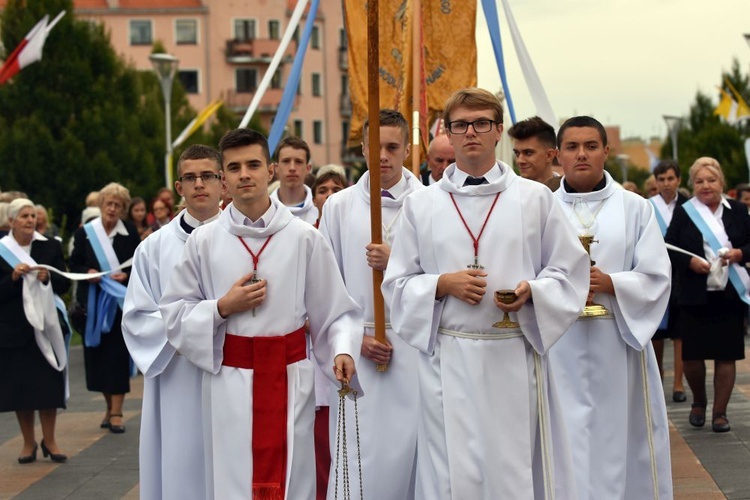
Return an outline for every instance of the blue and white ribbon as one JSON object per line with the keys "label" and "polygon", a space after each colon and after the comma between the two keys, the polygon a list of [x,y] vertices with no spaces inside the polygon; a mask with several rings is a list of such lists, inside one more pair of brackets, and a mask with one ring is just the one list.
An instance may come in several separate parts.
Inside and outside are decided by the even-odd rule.
{"label": "blue and white ribbon", "polygon": [[[691,220],[699,230],[704,239],[715,253],[719,256],[719,251],[723,248],[732,248],[731,244],[725,231],[719,225],[706,205],[705,205],[694,198],[684,203],[683,206]],[[729,279],[742,300],[750,305],[750,298],[747,293],[750,288],[750,278],[746,269],[735,263],[729,265]]]}

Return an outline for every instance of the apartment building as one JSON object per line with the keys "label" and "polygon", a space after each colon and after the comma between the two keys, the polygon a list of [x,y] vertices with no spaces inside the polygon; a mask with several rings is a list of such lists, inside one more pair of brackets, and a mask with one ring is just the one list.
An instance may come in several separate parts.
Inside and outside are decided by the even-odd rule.
{"label": "apartment building", "polygon": [[[168,52],[179,59],[179,78],[187,91],[191,105],[198,111],[220,96],[227,106],[238,114],[238,121],[248,107],[276,52],[296,4],[296,0],[73,0],[76,17],[103,23],[110,32],[112,45],[118,53],[138,69],[151,70],[149,56],[154,42],[159,41]],[[287,124],[288,133],[302,137],[311,146],[313,164],[343,163],[355,159],[346,156],[345,142],[349,132],[351,105],[348,93],[347,58],[347,42],[344,27],[341,0],[321,0],[304,63],[295,104]],[[279,105],[307,17],[305,13],[258,109],[263,124],[269,131]]]}

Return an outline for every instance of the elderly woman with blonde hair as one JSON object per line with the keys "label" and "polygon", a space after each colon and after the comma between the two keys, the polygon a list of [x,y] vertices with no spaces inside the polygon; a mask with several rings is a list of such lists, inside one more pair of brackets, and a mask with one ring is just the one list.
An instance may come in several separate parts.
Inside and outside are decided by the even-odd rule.
{"label": "elderly woman with blonde hair", "polygon": [[130,202],[129,190],[117,183],[110,183],[99,192],[97,201],[102,215],[85,224],[74,232],[74,245],[70,260],[71,270],[81,273],[98,273],[102,271],[113,271],[109,274],[80,282],[77,291],[77,301],[86,307],[85,324],[79,324],[75,327],[84,337],[84,357],[87,387],[89,391],[102,393],[106,402],[106,409],[101,426],[116,434],[125,432],[123,421],[123,406],[125,394],[130,391],[130,358],[121,332],[122,301],[129,276],[130,266],[121,268],[121,264],[132,258],[140,239],[136,227],[123,220]]}
{"label": "elderly woman with blonde hair", "polygon": [[707,396],[705,385],[706,371],[705,360],[714,360],[714,399],[712,409],[712,428],[714,432],[730,431],[727,408],[735,380],[736,360],[744,359],[744,318],[750,277],[744,264],[750,260],[750,217],[745,206],[738,202],[724,197],[725,177],[719,164],[714,158],[704,157],[695,161],[689,170],[690,183],[694,189],[694,197],[676,208],[665,238],[666,242],[703,258],[670,251],[679,285],[677,304],[680,309],[677,327],[682,333],[684,371],[694,399],[688,421],[695,427],[702,427],[706,420]]}
{"label": "elderly woman with blonde hair", "polygon": [[8,204],[7,215],[11,228],[9,234],[0,239],[0,381],[0,412],[15,411],[23,438],[22,450],[17,462],[27,464],[36,461],[38,447],[35,437],[35,411],[39,412],[43,437],[41,444],[43,455],[57,462],[63,462],[68,458],[61,453],[55,438],[56,409],[65,407],[65,376],[63,371],[67,363],[67,358],[60,319],[54,303],[54,294],[64,294],[70,286],[68,280],[37,265],[46,264],[61,270],[65,269],[61,245],[57,240],[47,238],[36,231],[36,208],[29,199],[16,199]]}

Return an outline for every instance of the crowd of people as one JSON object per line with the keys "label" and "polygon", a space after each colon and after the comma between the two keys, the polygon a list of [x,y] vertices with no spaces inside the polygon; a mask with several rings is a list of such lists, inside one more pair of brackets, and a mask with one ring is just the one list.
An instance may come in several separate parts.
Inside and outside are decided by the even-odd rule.
{"label": "crowd of people", "polygon": [[[605,128],[594,118],[577,115],[555,129],[536,116],[509,127],[517,171],[494,156],[504,130],[502,105],[491,92],[471,87],[455,92],[444,106],[445,133],[432,139],[421,177],[403,167],[410,150],[408,123],[398,111],[380,110],[380,144],[369,144],[367,121],[362,148],[368,170],[350,187],[342,167],[327,165],[313,173],[310,149],[301,138],[286,137],[272,153],[264,136],[251,129],[230,130],[215,147],[190,145],[178,159],[175,192],[164,188],[149,204],[115,182],[92,194],[71,239],[66,267],[59,232],[44,209],[20,193],[0,193],[0,298],[0,377],[16,382],[0,386],[0,411],[15,411],[23,437],[18,463],[35,462],[38,447],[56,463],[68,460],[54,435],[57,410],[66,406],[67,344],[74,331],[82,336],[87,390],[103,394],[102,429],[124,434],[123,403],[136,367],[144,376],[139,459],[141,498],[338,498],[361,490],[366,498],[402,499],[493,498],[672,498],[668,419],[662,386],[664,341],[672,338],[675,355],[673,402],[687,401],[682,372],[692,395],[689,424],[701,428],[707,421],[706,360],[714,360],[714,389],[710,420],[713,432],[729,432],[728,406],[735,379],[735,360],[744,359],[750,251],[750,186],[737,188],[738,201],[728,198],[722,169],[714,158],[699,158],[690,166],[687,196],[680,191],[680,165],[667,159],[654,168],[653,189],[646,198],[617,183],[604,168],[609,152]],[[373,270],[382,272],[386,341],[375,340],[377,314]],[[382,243],[371,242],[371,205],[381,206]],[[374,168],[381,182],[378,204],[370,197]],[[35,411],[44,433],[39,445],[34,434]],[[68,308],[58,297],[76,287]],[[373,147],[379,152],[379,165],[369,164]],[[351,431],[349,441],[339,442],[342,429]]]}

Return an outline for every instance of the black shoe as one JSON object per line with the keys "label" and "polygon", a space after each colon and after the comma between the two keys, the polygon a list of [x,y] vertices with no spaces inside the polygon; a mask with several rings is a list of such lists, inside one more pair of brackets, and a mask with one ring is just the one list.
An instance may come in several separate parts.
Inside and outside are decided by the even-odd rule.
{"label": "black shoe", "polygon": [[101,423],[100,424],[100,428],[105,429],[109,429],[111,426],[109,419],[103,419]]}
{"label": "black shoe", "polygon": [[[126,429],[124,425],[115,425],[110,423],[110,425],[109,429],[111,433],[119,434],[124,433]],[[123,414],[111,414],[110,417],[118,417],[122,418]]]}
{"label": "black shoe", "polygon": [[33,450],[31,454],[26,456],[19,456],[18,459],[18,463],[21,464],[28,464],[36,461],[38,445],[35,443]]}
{"label": "black shoe", "polygon": [[[693,403],[691,406],[691,411],[689,415],[689,422],[692,426],[697,427],[703,427],[705,423],[705,410],[707,405],[705,403],[701,404],[697,403]],[[694,413],[693,409],[694,410],[698,408],[703,410],[701,414]]]}
{"label": "black shoe", "polygon": [[672,397],[673,401],[676,402],[685,402],[687,398],[686,399],[686,394],[682,391],[674,391]]}
{"label": "black shoe", "polygon": [[67,460],[67,456],[63,454],[59,454],[51,453],[44,442],[44,440],[41,441],[41,447],[44,458],[49,457],[53,462],[62,463]]}
{"label": "black shoe", "polygon": [[[713,432],[719,433],[728,432],[731,428],[728,419],[725,414],[721,414],[713,417],[712,424],[712,428]],[[717,423],[718,419],[722,419],[726,422],[722,423]]]}

